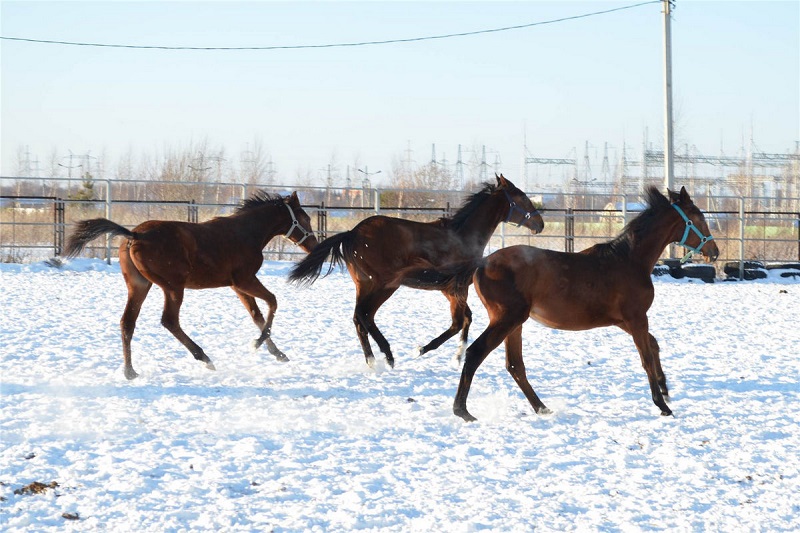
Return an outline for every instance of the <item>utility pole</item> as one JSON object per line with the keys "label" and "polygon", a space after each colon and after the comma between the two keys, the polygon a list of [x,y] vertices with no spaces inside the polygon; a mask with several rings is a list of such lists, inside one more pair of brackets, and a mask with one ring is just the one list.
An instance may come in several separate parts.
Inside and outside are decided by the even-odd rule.
{"label": "utility pole", "polygon": [[73,164],[73,159],[81,156],[74,155],[70,149],[69,151],[69,155],[61,158],[64,159],[69,159],[69,164],[65,165],[60,163],[57,165],[68,169],[68,177],[71,181],[72,177],[72,168],[81,168],[83,165],[80,164],[76,165]]}
{"label": "utility pole", "polygon": [[412,157],[413,150],[411,148],[411,144],[410,139],[407,143],[407,148],[405,151],[405,157],[404,161],[406,169],[410,174],[413,162]]}
{"label": "utility pole", "polygon": [[[664,72],[665,134],[664,157],[664,179],[667,190],[674,190],[673,129],[672,98],[672,69],[671,46],[671,16],[672,0],[663,0],[664,46]],[[668,258],[676,258],[675,246],[668,246]]]}
{"label": "utility pole", "polygon": [[674,189],[673,124],[672,101],[672,69],[671,46],[671,12],[673,0],[662,0],[663,6],[664,44],[664,82],[665,124],[664,169],[665,186],[669,190]]}
{"label": "utility pole", "polygon": [[[366,165],[363,169],[356,169],[363,174],[364,174],[364,178],[362,180],[361,207],[365,207],[365,196],[372,187],[370,176],[380,174],[381,170],[373,172],[369,172],[368,168]],[[379,205],[376,201],[376,209],[379,209]]]}
{"label": "utility pole", "polygon": [[488,167],[486,159],[486,146],[482,144],[482,152],[481,157],[480,170],[481,182],[485,182],[488,180],[488,176],[487,167]]}
{"label": "utility pole", "polygon": [[463,167],[464,165],[462,158],[462,147],[459,143],[458,147],[456,167],[456,189],[460,191],[463,190],[464,184],[464,171]]}

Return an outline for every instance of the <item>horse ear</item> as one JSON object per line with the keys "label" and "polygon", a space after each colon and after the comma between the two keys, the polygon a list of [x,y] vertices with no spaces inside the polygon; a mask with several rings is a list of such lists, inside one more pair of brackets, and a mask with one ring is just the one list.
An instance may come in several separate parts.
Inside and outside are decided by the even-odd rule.
{"label": "horse ear", "polygon": [[295,191],[293,191],[289,198],[289,201],[292,202],[297,202],[298,200],[297,192]]}
{"label": "horse ear", "polygon": [[685,188],[682,185],[679,195],[681,202],[689,202],[691,201],[688,193]]}
{"label": "horse ear", "polygon": [[507,181],[502,173],[498,176],[497,173],[495,173],[497,181],[498,186],[502,186],[503,187],[507,186]]}
{"label": "horse ear", "polygon": [[679,201],[680,197],[679,193],[677,193],[673,191],[668,189],[668,197],[671,203],[675,203]]}

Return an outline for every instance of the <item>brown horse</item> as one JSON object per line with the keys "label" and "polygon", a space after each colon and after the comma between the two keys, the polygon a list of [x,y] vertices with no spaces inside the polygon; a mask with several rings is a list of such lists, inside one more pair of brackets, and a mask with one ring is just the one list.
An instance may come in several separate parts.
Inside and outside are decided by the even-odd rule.
{"label": "brown horse", "polygon": [[[498,225],[504,221],[524,226],[536,233],[542,232],[544,224],[540,214],[522,191],[501,175],[496,177],[497,185],[486,183],[481,190],[470,196],[452,218],[444,218],[428,223],[424,223],[383,216],[372,216],[362,221],[351,230],[326,239],[291,270],[289,277],[290,281],[312,283],[320,276],[324,262],[331,258],[327,274],[337,265],[345,264],[356,287],[356,303],[353,320],[368,366],[374,365],[374,357],[368,335],[372,335],[390,366],[394,367],[394,359],[389,344],[374,322],[375,315],[380,307],[400,286],[397,276],[398,272],[412,265],[423,264],[436,266],[456,261],[474,260],[481,257],[485,247]],[[460,355],[463,351],[472,315],[466,301],[467,287],[459,287],[442,291],[451,305],[452,324],[445,332],[420,349],[421,355],[436,348],[462,330]],[[414,288],[441,290],[441,287],[430,286],[413,279],[404,279],[402,284]]]}
{"label": "brown horse", "polygon": [[[271,326],[277,306],[277,298],[255,277],[263,261],[262,250],[273,237],[281,234],[308,252],[318,244],[311,228],[310,218],[301,206],[296,193],[286,197],[274,196],[260,190],[244,202],[232,216],[214,218],[202,223],[151,220],[138,225],[132,231],[104,218],[80,221],[67,243],[65,257],[74,257],[92,240],[104,234],[126,237],[119,249],[120,266],[128,289],[128,299],[121,321],[124,364],[124,374],[128,380],[138,377],[131,363],[131,341],[141,307],[153,283],[164,291],[165,300],[161,323],[191,352],[195,359],[206,363],[207,368],[214,370],[214,365],[201,348],[189,338],[180,326],[179,315],[185,288],[198,289],[230,286],[242,302],[261,333],[253,348],[266,342],[269,351],[280,361],[289,360],[271,340]],[[266,321],[257,305],[255,298],[263,299],[269,308]]]}
{"label": "brown horse", "polygon": [[660,360],[658,342],[649,332],[647,312],[653,302],[654,292],[651,274],[656,263],[666,246],[677,241],[690,250],[685,259],[695,252],[701,252],[710,262],[717,259],[719,251],[710,234],[704,217],[683,187],[679,193],[669,192],[669,200],[653,186],[645,192],[649,207],[628,224],[620,235],[611,241],[593,246],[579,253],[566,253],[525,246],[515,246],[499,250],[477,263],[449,276],[449,283],[464,284],[464,279],[474,270],[473,284],[488,312],[489,324],[485,331],[469,346],[453,407],[454,413],[467,421],[476,420],[466,409],[466,401],[474,374],[489,353],[505,340],[506,367],[537,413],[545,414],[550,412],[538,397],[527,380],[522,354],[522,327],[528,316],[551,328],[576,331],[615,325],[632,336],[648,378],[653,401],[665,416],[672,414],[665,401],[668,396],[667,384]]}

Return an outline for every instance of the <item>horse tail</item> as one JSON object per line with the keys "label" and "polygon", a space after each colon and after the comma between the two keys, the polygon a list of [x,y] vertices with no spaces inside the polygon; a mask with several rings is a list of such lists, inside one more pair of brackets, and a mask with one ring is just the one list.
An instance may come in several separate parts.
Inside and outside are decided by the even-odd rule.
{"label": "horse tail", "polygon": [[[347,257],[352,256],[352,247],[355,234],[351,231],[337,234],[322,241],[302,260],[295,265],[290,272],[288,278],[290,282],[300,285],[309,285],[313,283],[321,276],[327,276],[338,266],[345,266],[347,262]],[[330,264],[326,273],[322,274],[323,266],[330,256]]]}
{"label": "horse tail", "polygon": [[84,220],[77,223],[76,228],[68,240],[64,251],[63,256],[67,258],[74,257],[80,253],[89,242],[104,234],[111,234],[111,236],[123,236],[129,239],[136,239],[138,235],[122,226],[104,218],[98,218],[96,219]]}
{"label": "horse tail", "polygon": [[400,270],[395,278],[395,283],[416,289],[431,290],[438,290],[451,293],[457,293],[466,288],[472,283],[474,273],[484,262],[483,258],[480,258],[438,266],[419,264]]}

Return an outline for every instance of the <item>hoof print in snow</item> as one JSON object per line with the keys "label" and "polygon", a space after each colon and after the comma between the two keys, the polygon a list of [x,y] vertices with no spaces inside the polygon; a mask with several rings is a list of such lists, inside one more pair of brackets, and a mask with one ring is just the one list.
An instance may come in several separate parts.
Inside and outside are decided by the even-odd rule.
{"label": "hoof print in snow", "polygon": [[53,481],[52,483],[46,484],[39,482],[33,482],[19,489],[15,489],[14,492],[15,495],[31,494],[40,494],[45,492],[49,489],[53,489],[59,486],[57,482]]}

